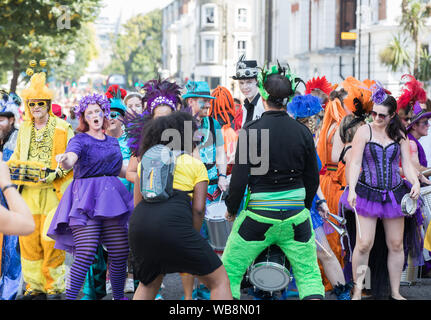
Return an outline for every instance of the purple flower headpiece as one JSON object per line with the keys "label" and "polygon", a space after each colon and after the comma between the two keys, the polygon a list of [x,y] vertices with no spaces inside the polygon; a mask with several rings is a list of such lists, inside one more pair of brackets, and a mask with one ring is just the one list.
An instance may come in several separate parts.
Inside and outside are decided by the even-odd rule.
{"label": "purple flower headpiece", "polygon": [[160,79],[156,80],[151,80],[144,84],[143,89],[145,91],[145,95],[143,101],[147,103],[147,107],[146,111],[150,114],[152,114],[155,108],[160,105],[163,104],[167,105],[173,109],[175,112],[177,108],[177,103],[180,101],[181,89],[175,82],[170,82],[166,80],[161,81]]}
{"label": "purple flower headpiece", "polygon": [[110,104],[106,96],[97,94],[95,93],[96,94],[84,96],[81,100],[80,100],[78,105],[74,107],[74,111],[77,118],[80,118],[90,104],[96,104],[100,106],[103,111],[106,118],[108,118],[110,113]]}
{"label": "purple flower headpiece", "polygon": [[380,82],[376,81],[376,83],[371,87],[372,93],[372,101],[376,104],[380,104],[384,102],[387,98],[390,93],[389,91],[388,91],[384,88],[383,87]]}

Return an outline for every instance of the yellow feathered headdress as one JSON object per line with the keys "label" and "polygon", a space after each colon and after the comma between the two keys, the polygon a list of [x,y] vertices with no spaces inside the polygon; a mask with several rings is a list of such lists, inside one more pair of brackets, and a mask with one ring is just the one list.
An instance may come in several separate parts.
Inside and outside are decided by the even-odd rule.
{"label": "yellow feathered headdress", "polygon": [[[31,114],[30,110],[28,106],[28,101],[33,99],[37,99],[52,100],[54,96],[54,92],[46,86],[46,75],[44,72],[40,72],[33,75],[30,80],[30,86],[22,91],[21,96],[24,102],[25,106],[25,115],[24,120],[32,120],[33,118]],[[49,114],[54,115],[50,107]]]}

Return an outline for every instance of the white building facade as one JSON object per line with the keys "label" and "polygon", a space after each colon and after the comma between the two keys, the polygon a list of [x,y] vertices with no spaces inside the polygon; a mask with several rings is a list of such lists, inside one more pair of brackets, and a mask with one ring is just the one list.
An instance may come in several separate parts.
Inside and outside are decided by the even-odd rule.
{"label": "white building facade", "polygon": [[[317,76],[326,76],[331,83],[339,83],[349,76],[353,76],[361,80],[369,79],[378,80],[397,96],[399,88],[401,76],[410,71],[406,69],[393,73],[380,60],[380,52],[390,44],[394,36],[402,32],[399,26],[401,15],[401,0],[238,0],[234,1],[222,0],[175,0],[163,10],[163,59],[164,75],[173,77],[182,83],[189,79],[208,81],[212,89],[219,85],[227,86],[238,97],[237,83],[231,79],[238,59],[244,52],[247,60],[257,60],[259,66],[274,64],[278,61],[283,64],[288,63],[294,73],[306,81]],[[421,35],[424,47],[431,49],[431,23],[428,23]],[[357,40],[343,40],[341,36],[345,32],[354,33]],[[413,56],[414,45],[411,41],[407,43]]]}
{"label": "white building facade", "polygon": [[242,54],[246,54],[246,59],[261,61],[260,53],[263,36],[260,23],[261,15],[260,7],[265,0],[238,0],[234,1],[220,0],[175,0],[163,9],[163,73],[163,77],[171,77],[183,84],[188,80],[207,81],[212,90],[219,85],[225,86],[234,92],[238,92],[237,84],[231,77],[235,74],[237,61]]}

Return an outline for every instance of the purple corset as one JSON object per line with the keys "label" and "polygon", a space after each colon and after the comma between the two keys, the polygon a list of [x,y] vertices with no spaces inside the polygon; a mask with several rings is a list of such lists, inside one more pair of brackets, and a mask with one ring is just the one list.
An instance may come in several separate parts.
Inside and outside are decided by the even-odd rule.
{"label": "purple corset", "polygon": [[370,187],[378,189],[391,190],[400,185],[402,179],[399,172],[400,152],[401,154],[400,146],[398,143],[394,142],[384,147],[378,143],[370,141],[366,145],[364,151],[362,163],[362,171],[359,178],[360,182]]}

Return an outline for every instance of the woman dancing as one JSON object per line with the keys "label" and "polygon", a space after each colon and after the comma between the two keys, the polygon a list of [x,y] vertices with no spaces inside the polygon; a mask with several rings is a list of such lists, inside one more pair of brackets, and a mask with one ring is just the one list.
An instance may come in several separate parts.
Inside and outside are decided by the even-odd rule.
{"label": "woman dancing", "polygon": [[[390,280],[392,299],[404,299],[399,292],[400,280],[404,262],[403,240],[404,230],[404,218],[400,204],[402,197],[408,192],[413,199],[419,199],[420,185],[414,168],[410,160],[409,145],[405,129],[396,113],[397,107],[396,99],[382,91],[373,94],[374,107],[371,113],[373,117],[373,123],[361,126],[355,135],[352,143],[351,160],[348,174],[349,186],[340,201],[350,210],[357,210],[357,224],[356,245],[354,249],[352,261],[353,278],[355,283],[353,299],[361,299],[362,285],[358,279],[364,271],[359,267],[368,265],[369,254],[374,241],[377,218],[382,219],[385,230],[388,249],[388,268]],[[400,176],[399,165],[400,157],[405,176],[412,185],[411,189]]]}
{"label": "woman dancing", "polygon": [[[188,122],[192,124],[192,132],[196,131],[197,127],[192,116],[184,112],[176,112],[169,116],[153,119],[145,125],[140,150],[142,157],[151,147],[162,144],[169,144],[162,137],[165,130],[175,130],[181,134],[181,145],[175,146],[173,151],[182,153],[177,158],[173,178],[174,195],[165,201],[161,202],[149,202],[143,199],[140,179],[135,180],[135,201],[136,207],[130,220],[129,238],[133,259],[133,268],[136,276],[140,282],[134,296],[134,300],[153,300],[160,288],[164,275],[168,273],[188,273],[194,275],[211,290],[211,299],[232,299],[227,275],[221,261],[205,239],[199,234],[205,212],[205,206],[207,194],[208,176],[205,166],[201,161],[191,156],[193,150],[186,150],[187,140],[193,137],[185,137],[185,126]],[[138,175],[141,176],[141,163],[138,167]]]}
{"label": "woman dancing", "polygon": [[100,241],[106,246],[108,253],[110,277],[114,300],[126,299],[124,293],[128,254],[129,250],[127,232],[127,225],[129,217],[133,209],[133,200],[132,196],[118,178],[118,176],[125,177],[126,168],[123,163],[120,147],[117,139],[104,134],[110,111],[110,104],[104,96],[94,94],[81,99],[75,111],[80,120],[79,134],[71,139],[64,154],[57,155],[56,160],[63,169],[74,169],[74,179],[67,189],[58,207],[47,234],[56,241],[55,247],[73,253],[75,258],[70,271],[70,280],[66,292],[66,299],[71,300],[76,299],[85,279],[88,270],[94,259]]}

